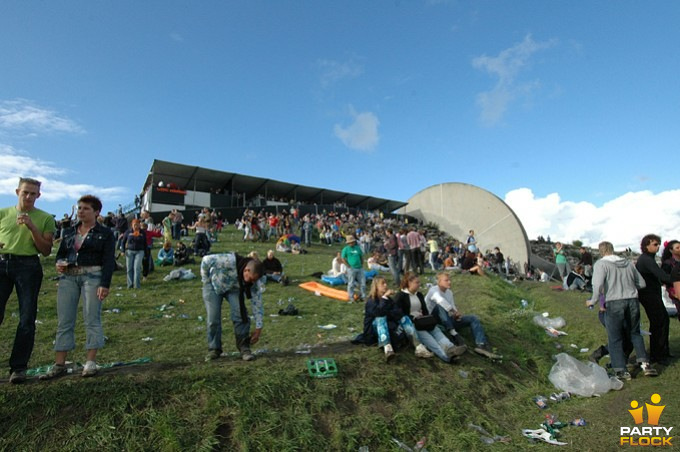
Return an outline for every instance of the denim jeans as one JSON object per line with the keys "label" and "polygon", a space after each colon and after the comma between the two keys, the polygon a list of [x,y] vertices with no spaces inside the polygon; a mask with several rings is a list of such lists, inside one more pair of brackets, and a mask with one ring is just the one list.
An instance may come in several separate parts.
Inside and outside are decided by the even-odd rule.
{"label": "denim jeans", "polygon": [[608,347],[610,355],[612,368],[616,371],[621,371],[625,370],[627,359],[624,350],[624,344],[626,337],[629,337],[633,345],[638,362],[648,362],[648,358],[643,338],[640,333],[640,313],[638,300],[635,298],[630,299],[623,299],[606,302],[606,309],[605,322],[608,338]]}
{"label": "denim jeans", "polygon": [[54,351],[72,351],[75,347],[74,329],[76,322],[78,304],[82,294],[83,302],[83,321],[86,332],[86,341],[85,348],[89,350],[102,348],[104,344],[104,337],[101,319],[101,311],[102,303],[97,296],[97,290],[101,281],[101,270],[76,276],[66,275],[60,276],[57,297],[57,305],[58,323]]}
{"label": "denim jeans", "polygon": [[487,344],[487,339],[484,330],[479,319],[476,315],[463,315],[460,319],[456,320],[444,309],[437,304],[433,309],[432,315],[438,316],[441,324],[448,330],[454,329],[459,333],[461,328],[470,327],[472,333],[476,344],[478,345]]}
{"label": "denim jeans", "polygon": [[127,284],[127,288],[141,288],[141,283],[143,261],[145,254],[145,250],[126,250],[125,254],[126,256]]}
{"label": "denim jeans", "polygon": [[241,351],[249,348],[250,321],[249,316],[242,320],[240,309],[238,290],[231,290],[222,295],[215,292],[211,283],[205,283],[202,288],[202,293],[207,315],[207,340],[209,350],[213,350],[222,351],[222,308],[223,300],[226,299],[229,304],[230,312],[230,318],[233,324],[237,347]]}
{"label": "denim jeans", "polygon": [[[382,316],[383,317],[376,317],[373,321],[373,326],[378,338],[378,345],[381,347],[391,343],[391,339],[389,331],[386,317]],[[420,343],[417,337],[417,334],[414,326],[409,316],[403,316],[400,320],[400,325],[397,331],[398,334],[400,329],[401,329],[416,347]]]}
{"label": "denim jeans", "polygon": [[34,345],[35,323],[37,312],[37,304],[43,276],[43,271],[39,258],[23,258],[19,260],[0,260],[0,325],[3,322],[6,304],[15,287],[19,306],[19,321],[9,362],[11,371],[23,370],[27,369]]}
{"label": "denim jeans", "polygon": [[388,264],[391,272],[393,276],[395,285],[399,287],[400,281],[400,273],[399,260],[398,255],[388,255]]}
{"label": "denim jeans", "polygon": [[417,331],[418,340],[423,344],[433,353],[442,360],[448,363],[450,359],[447,355],[445,350],[451,347],[454,345],[442,332],[437,326],[430,331],[422,330]]}
{"label": "denim jeans", "polygon": [[266,281],[273,281],[278,283],[279,282],[282,280],[283,274],[275,274],[271,273],[273,274],[265,274]]}
{"label": "denim jeans", "polygon": [[349,301],[354,301],[354,287],[355,283],[359,283],[360,289],[361,297],[366,299],[366,279],[363,268],[356,269],[354,268],[348,268],[347,272],[348,278],[347,290],[348,292]]}

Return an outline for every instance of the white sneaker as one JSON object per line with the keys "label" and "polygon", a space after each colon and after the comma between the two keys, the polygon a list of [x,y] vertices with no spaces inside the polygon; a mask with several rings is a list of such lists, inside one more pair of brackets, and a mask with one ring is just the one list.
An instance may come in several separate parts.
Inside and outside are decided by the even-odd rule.
{"label": "white sneaker", "polygon": [[415,354],[417,357],[424,358],[431,358],[435,355],[427,349],[423,344],[419,344],[416,348],[415,350]]}
{"label": "white sneaker", "polygon": [[96,375],[98,370],[97,366],[95,361],[87,361],[83,369],[82,374],[83,377],[90,377]]}

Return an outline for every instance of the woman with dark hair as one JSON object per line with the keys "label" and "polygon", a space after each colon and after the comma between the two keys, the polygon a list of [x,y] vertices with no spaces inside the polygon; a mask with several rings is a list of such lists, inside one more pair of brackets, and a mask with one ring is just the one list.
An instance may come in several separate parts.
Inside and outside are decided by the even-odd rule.
{"label": "woman with dark hair", "polygon": [[636,268],[645,280],[646,287],[638,290],[638,299],[644,308],[650,323],[650,363],[658,362],[664,364],[670,356],[669,347],[669,317],[662,298],[661,289],[661,283],[670,284],[672,278],[657,265],[656,258],[661,242],[661,238],[654,234],[648,234],[641,239],[641,254],[636,263]]}
{"label": "woman with dark hair", "polygon": [[49,379],[64,375],[67,371],[65,363],[68,352],[75,348],[74,330],[79,299],[83,297],[83,321],[85,325],[87,358],[82,374],[85,378],[97,374],[96,359],[97,350],[104,346],[104,337],[101,319],[101,304],[108,295],[115,263],[115,240],[112,231],[96,221],[102,207],[101,200],[91,195],[85,195],[78,200],[77,223],[63,231],[62,240],[56,255],[56,269],[59,275],[57,298],[58,324],[54,348],[56,352],[55,363],[41,379]]}
{"label": "woman with dark hair", "polygon": [[[423,294],[417,290],[420,288],[420,281],[418,275],[411,271],[407,271],[401,281],[400,288],[402,289],[395,295],[394,300],[404,313],[409,316],[416,326],[418,339],[429,350],[442,360],[448,363],[452,361],[454,356],[456,356],[456,347],[444,334],[437,325],[439,321],[436,313],[431,314],[428,310]],[[434,325],[431,326],[419,327],[419,317],[424,319],[434,317]]]}
{"label": "woman with dark hair", "polygon": [[[666,242],[662,256],[662,268],[666,273],[670,275],[672,282],[666,285],[669,296],[680,313],[680,243],[678,240],[673,240]],[[678,318],[680,321],[680,315],[679,313]]]}
{"label": "woman with dark hair", "polygon": [[133,288],[137,289],[141,287],[141,283],[143,262],[147,245],[146,231],[142,230],[140,220],[134,218],[131,223],[132,228],[125,233],[122,243],[122,247],[125,251],[126,260],[127,282],[127,288]]}

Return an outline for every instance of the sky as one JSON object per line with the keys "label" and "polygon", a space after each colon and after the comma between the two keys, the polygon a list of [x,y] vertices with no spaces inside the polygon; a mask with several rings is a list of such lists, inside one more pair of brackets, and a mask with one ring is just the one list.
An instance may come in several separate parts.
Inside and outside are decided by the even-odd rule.
{"label": "sky", "polygon": [[82,194],[92,193],[102,198],[105,212],[134,201],[155,159],[404,201],[425,188],[448,181],[474,184],[502,198],[517,214],[529,236],[596,245],[601,239],[638,250],[641,236],[654,232],[665,239],[680,238],[680,188],[672,164],[680,146],[680,3],[676,1],[473,1],[417,0],[320,2],[316,1],[71,1],[3,0],[0,11],[0,207],[14,205],[18,176],[36,177],[44,182],[37,206],[61,218]]}

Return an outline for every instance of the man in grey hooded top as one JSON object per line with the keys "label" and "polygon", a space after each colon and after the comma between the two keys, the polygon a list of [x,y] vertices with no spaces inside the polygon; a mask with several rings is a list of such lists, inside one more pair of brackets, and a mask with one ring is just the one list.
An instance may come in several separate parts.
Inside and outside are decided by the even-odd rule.
{"label": "man in grey hooded top", "polygon": [[591,299],[586,303],[590,306],[595,305],[601,292],[605,297],[605,321],[608,338],[608,346],[611,359],[611,365],[617,377],[623,380],[631,380],[631,375],[626,370],[627,357],[623,350],[624,337],[628,336],[633,344],[638,362],[645,376],[657,376],[657,371],[650,366],[643,338],[640,333],[640,314],[637,290],[645,287],[645,281],[635,267],[626,259],[615,255],[613,246],[610,242],[602,241],[598,247],[602,258],[595,263],[593,273],[593,294]]}

